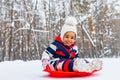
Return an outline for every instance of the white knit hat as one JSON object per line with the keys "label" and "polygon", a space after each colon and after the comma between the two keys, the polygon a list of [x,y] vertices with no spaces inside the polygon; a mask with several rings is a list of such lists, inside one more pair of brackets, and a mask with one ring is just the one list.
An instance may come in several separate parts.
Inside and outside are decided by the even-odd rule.
{"label": "white knit hat", "polygon": [[65,23],[62,27],[60,36],[62,41],[63,41],[64,34],[69,31],[71,31],[75,33],[77,36],[77,28],[76,30],[77,21],[75,17],[67,17],[65,21]]}

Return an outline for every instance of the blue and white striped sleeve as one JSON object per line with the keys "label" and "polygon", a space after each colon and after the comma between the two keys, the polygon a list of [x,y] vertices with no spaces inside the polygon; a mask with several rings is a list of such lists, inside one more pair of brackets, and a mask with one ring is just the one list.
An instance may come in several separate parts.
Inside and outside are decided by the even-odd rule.
{"label": "blue and white striped sleeve", "polygon": [[80,58],[78,50],[78,48],[79,47],[75,46],[73,48],[76,52],[75,58]]}
{"label": "blue and white striped sleeve", "polygon": [[55,45],[54,44],[50,44],[50,46],[44,51],[42,55],[42,59],[48,59],[49,61],[50,57],[52,57],[53,55],[53,54],[56,50],[57,49]]}

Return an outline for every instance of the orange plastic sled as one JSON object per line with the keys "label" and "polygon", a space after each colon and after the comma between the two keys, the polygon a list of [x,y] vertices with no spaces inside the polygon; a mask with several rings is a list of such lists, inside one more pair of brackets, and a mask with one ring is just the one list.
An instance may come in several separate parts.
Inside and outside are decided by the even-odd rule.
{"label": "orange plastic sled", "polygon": [[[94,71],[90,73],[88,72],[69,72],[65,71],[67,72],[63,71],[52,71],[48,65],[47,65],[45,70],[42,70],[49,73],[49,76],[58,77],[79,77],[88,76],[95,72],[100,71],[98,70],[94,70]],[[100,70],[101,70],[101,69],[100,68]]]}

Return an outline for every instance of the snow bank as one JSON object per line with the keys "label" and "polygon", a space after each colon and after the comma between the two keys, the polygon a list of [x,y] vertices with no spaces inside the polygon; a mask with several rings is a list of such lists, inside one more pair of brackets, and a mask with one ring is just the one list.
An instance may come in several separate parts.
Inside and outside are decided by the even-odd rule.
{"label": "snow bank", "polygon": [[98,72],[93,74],[94,75],[84,77],[80,77],[66,78],[57,78],[46,76],[49,74],[47,73],[42,71],[41,61],[39,60],[30,61],[26,61],[26,62],[21,60],[9,61],[0,62],[0,80],[41,80],[39,79],[44,80],[81,80],[79,79],[84,80],[120,80],[119,74],[120,70],[119,67],[120,69],[120,58],[116,58],[118,59],[114,58],[108,59],[109,58],[105,58],[101,60],[103,60],[103,68],[102,70]]}

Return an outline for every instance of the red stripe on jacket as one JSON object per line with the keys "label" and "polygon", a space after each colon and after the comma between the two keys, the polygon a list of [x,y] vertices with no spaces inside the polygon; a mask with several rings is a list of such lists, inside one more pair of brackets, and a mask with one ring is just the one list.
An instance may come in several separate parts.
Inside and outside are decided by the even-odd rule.
{"label": "red stripe on jacket", "polygon": [[67,60],[63,66],[64,66],[64,71],[70,71],[68,70],[69,68],[68,69],[69,65],[70,61],[71,62],[70,58],[69,60]]}

